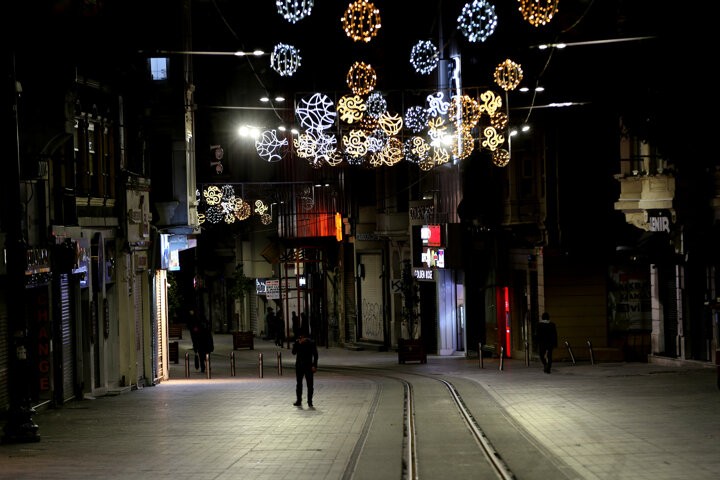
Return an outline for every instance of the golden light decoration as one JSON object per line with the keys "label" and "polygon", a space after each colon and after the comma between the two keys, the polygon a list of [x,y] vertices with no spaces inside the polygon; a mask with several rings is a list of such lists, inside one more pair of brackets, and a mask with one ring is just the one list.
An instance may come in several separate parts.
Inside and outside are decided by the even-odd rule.
{"label": "golden light decoration", "polygon": [[496,129],[496,130],[501,131],[506,129],[508,125],[508,117],[505,113],[501,112],[497,112],[490,117],[490,125]]}
{"label": "golden light decoration", "polygon": [[342,139],[344,150],[348,155],[356,158],[364,156],[367,152],[367,134],[361,130],[351,130],[348,134],[343,136]]}
{"label": "golden light decoration", "polygon": [[538,27],[547,24],[553,17],[557,13],[559,0],[518,0],[520,4],[519,9],[524,19],[533,26]]}
{"label": "golden light decoration", "polygon": [[494,82],[506,91],[514,90],[520,83],[523,77],[523,72],[521,66],[509,59],[506,59],[505,61],[497,66],[494,75]]}
{"label": "golden light decoration", "polygon": [[428,158],[424,159],[418,163],[419,168],[423,171],[430,171],[433,167],[434,169],[435,165],[433,157],[428,156]]}
{"label": "golden light decoration", "polygon": [[261,215],[265,214],[269,208],[262,200],[256,200],[255,203],[255,210],[254,210],[256,214]]}
{"label": "golden light decoration", "polygon": [[222,197],[222,193],[221,189],[217,186],[214,185],[209,187],[203,191],[203,195],[205,199],[205,202],[209,205],[217,205],[221,203]]}
{"label": "golden light decoration", "polygon": [[434,165],[440,165],[444,164],[448,162],[450,158],[450,152],[445,148],[441,146],[434,146],[433,149],[432,161]]}
{"label": "golden light decoration", "polygon": [[405,157],[407,160],[418,164],[422,161],[428,158],[431,145],[427,143],[423,137],[417,136],[413,136],[405,141]]}
{"label": "golden light decoration", "polygon": [[358,61],[353,64],[349,70],[346,77],[346,82],[351,91],[357,95],[364,95],[369,93],[374,90],[377,80],[376,72],[371,65]]}
{"label": "golden light decoration", "polygon": [[404,146],[401,140],[395,137],[391,137],[388,141],[385,146],[380,153],[383,159],[383,161],[386,165],[391,166],[396,164],[403,160],[404,156]]}
{"label": "golden light decoration", "polygon": [[502,98],[490,90],[488,90],[479,95],[480,102],[479,103],[480,107],[480,111],[487,114],[492,117],[498,109],[502,107]]}
{"label": "golden light decoration", "polygon": [[504,167],[508,165],[510,160],[510,154],[508,150],[504,149],[498,149],[493,152],[492,158],[492,162],[495,166],[500,167]]}
{"label": "golden light decoration", "polygon": [[342,162],[344,158],[343,153],[337,149],[334,149],[333,153],[327,157],[326,157],[325,161],[330,167],[334,167],[342,163]]}
{"label": "golden light decoration", "polygon": [[505,140],[504,136],[498,133],[496,129],[491,126],[487,126],[483,131],[483,139],[481,142],[482,147],[486,148],[494,152]]}
{"label": "golden light decoration", "polygon": [[251,213],[251,208],[249,204],[240,198],[238,204],[236,205],[235,214],[236,218],[240,221],[248,219]]}
{"label": "golden light decoration", "polygon": [[453,139],[452,146],[452,151],[454,158],[462,160],[468,157],[472,153],[474,146],[474,140],[470,132],[466,130],[463,130],[456,135]]}
{"label": "golden light decoration", "polygon": [[348,37],[355,41],[362,41],[367,42],[371,41],[381,27],[381,20],[380,13],[373,3],[366,0],[358,0],[349,4],[341,20],[343,28]]}
{"label": "golden light decoration", "polygon": [[460,96],[453,96],[451,100],[448,114],[457,127],[462,129],[469,130],[475,127],[479,120],[481,115],[480,106],[475,100],[467,95],[462,95]]}
{"label": "golden light decoration", "polygon": [[379,124],[382,130],[389,135],[396,135],[402,130],[403,126],[403,119],[401,115],[397,114],[393,114],[387,111],[380,115]]}
{"label": "golden light decoration", "polygon": [[261,215],[261,223],[264,225],[270,225],[272,222],[272,216],[266,213],[266,214]]}
{"label": "golden light decoration", "polygon": [[302,158],[314,158],[316,151],[316,145],[315,140],[312,136],[307,133],[302,133],[297,136],[293,141],[293,142],[297,155]]}
{"label": "golden light decoration", "polygon": [[375,168],[383,166],[385,164],[383,156],[381,152],[375,152],[368,156],[367,163],[367,165]]}
{"label": "golden light decoration", "polygon": [[350,95],[345,95],[338,100],[337,111],[340,115],[340,119],[349,124],[359,122],[363,117],[366,107],[363,98],[358,95],[348,96]]}

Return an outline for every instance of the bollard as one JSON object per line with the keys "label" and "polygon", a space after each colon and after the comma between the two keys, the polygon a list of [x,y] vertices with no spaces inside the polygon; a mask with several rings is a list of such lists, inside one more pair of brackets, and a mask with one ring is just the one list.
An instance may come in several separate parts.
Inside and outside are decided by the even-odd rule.
{"label": "bollard", "polygon": [[189,378],[190,374],[190,367],[189,352],[186,352],[185,357],[185,378]]}
{"label": "bollard", "polygon": [[588,338],[587,343],[588,346],[591,365],[593,365],[595,364],[594,359],[594,355],[592,345],[590,340]]}
{"label": "bollard", "polygon": [[206,375],[209,380],[211,377],[211,365],[210,354],[206,352],[205,359]]}
{"label": "bollard", "polygon": [[500,349],[500,355],[499,370],[502,371],[503,371],[504,367],[504,346],[501,346]]}
{"label": "bollard", "polygon": [[482,343],[479,343],[478,346],[479,365],[479,368],[484,368],[483,361],[482,347]]}
{"label": "bollard", "polygon": [[530,365],[529,344],[527,341],[526,341],[524,342],[525,360],[525,365],[528,366]]}
{"label": "bollard", "polygon": [[259,353],[258,356],[258,370],[259,378],[263,378],[263,353]]}
{"label": "bollard", "polygon": [[235,375],[236,377],[235,364],[235,353],[234,351],[230,353],[230,375],[234,377]]}
{"label": "bollard", "polygon": [[564,341],[565,344],[571,359],[573,365],[576,365],[575,357],[574,356],[570,345],[568,341]]}
{"label": "bollard", "polygon": [[278,351],[277,354],[277,372],[279,376],[282,376],[283,372],[282,371],[282,355],[280,351]]}

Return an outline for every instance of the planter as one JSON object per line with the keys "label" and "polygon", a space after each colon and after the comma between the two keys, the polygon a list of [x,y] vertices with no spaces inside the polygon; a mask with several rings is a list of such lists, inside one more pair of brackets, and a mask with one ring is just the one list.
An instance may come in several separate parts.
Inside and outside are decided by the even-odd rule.
{"label": "planter", "polygon": [[238,331],[232,332],[233,340],[233,350],[243,348],[254,349],[254,335],[252,331]]}
{"label": "planter", "polygon": [[409,361],[417,361],[423,364],[427,363],[427,357],[425,347],[421,339],[402,339],[398,339],[398,360],[400,364],[404,364]]}

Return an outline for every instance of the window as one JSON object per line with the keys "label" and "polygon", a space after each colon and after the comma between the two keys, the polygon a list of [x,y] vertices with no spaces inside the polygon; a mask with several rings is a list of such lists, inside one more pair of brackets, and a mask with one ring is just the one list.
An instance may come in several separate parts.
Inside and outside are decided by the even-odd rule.
{"label": "window", "polygon": [[149,63],[150,71],[152,80],[159,81],[163,80],[167,80],[168,58],[164,57],[158,58],[150,58]]}

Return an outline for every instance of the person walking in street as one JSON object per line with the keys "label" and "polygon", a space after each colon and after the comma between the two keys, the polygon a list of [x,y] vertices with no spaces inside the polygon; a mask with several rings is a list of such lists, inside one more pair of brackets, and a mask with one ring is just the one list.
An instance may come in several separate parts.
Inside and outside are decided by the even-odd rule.
{"label": "person walking in street", "polygon": [[307,403],[309,407],[313,407],[314,381],[314,374],[317,370],[318,360],[318,352],[316,344],[309,336],[306,328],[301,328],[298,338],[296,338],[292,348],[292,354],[296,356],[296,402],[292,405],[300,407],[302,404],[303,379],[305,379],[307,390]]}
{"label": "person walking in street", "polygon": [[202,315],[193,307],[188,310],[188,327],[190,331],[194,352],[195,350],[195,365],[196,371],[199,367],[203,374],[206,370],[206,362],[207,356],[214,351],[214,341],[211,327],[209,321]]}
{"label": "person walking in street", "polygon": [[550,319],[549,313],[544,312],[538,325],[537,338],[540,358],[543,365],[544,372],[550,374],[552,367],[552,361],[553,349],[557,347],[557,332],[556,325]]}
{"label": "person walking in street", "polygon": [[285,331],[286,327],[284,317],[282,312],[279,308],[275,316],[275,345],[281,347],[282,347],[285,340]]}
{"label": "person walking in street", "polygon": [[295,311],[292,312],[291,322],[291,326],[293,335],[293,339],[297,339],[299,337],[300,327],[300,319]]}
{"label": "person walking in street", "polygon": [[275,335],[274,336],[275,322],[275,316],[274,311],[272,307],[268,307],[267,312],[265,318],[265,335],[264,339],[267,340],[274,339]]}

